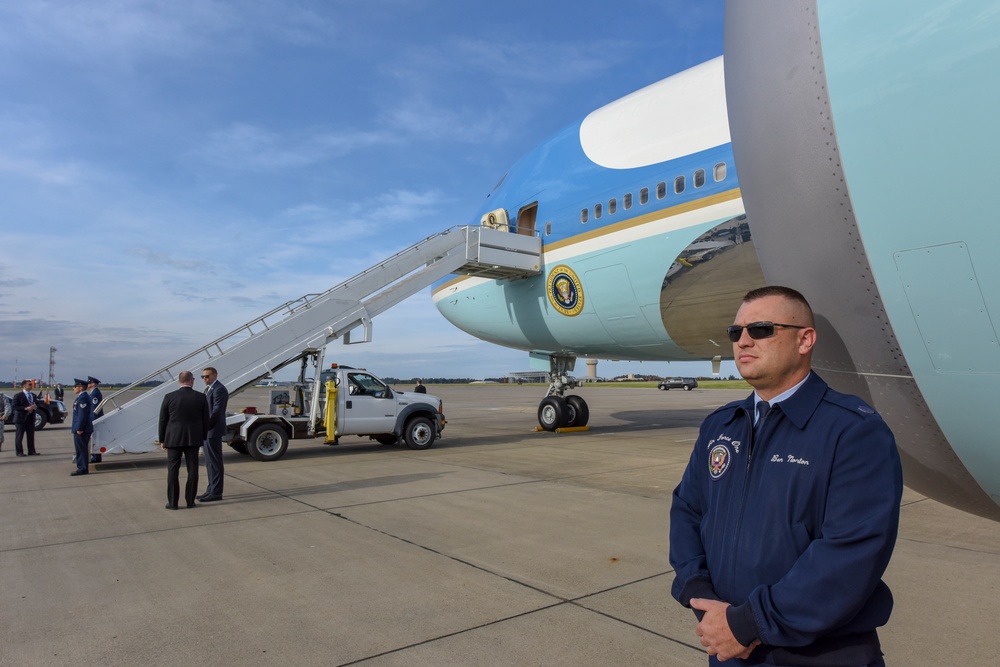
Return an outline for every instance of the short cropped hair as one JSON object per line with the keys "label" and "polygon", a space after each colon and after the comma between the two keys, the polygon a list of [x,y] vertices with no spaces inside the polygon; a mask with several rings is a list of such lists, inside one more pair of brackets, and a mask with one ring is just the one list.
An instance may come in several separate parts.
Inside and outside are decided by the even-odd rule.
{"label": "short cropped hair", "polygon": [[178,376],[179,382],[183,383],[194,382],[194,376],[192,372],[184,370],[180,372]]}
{"label": "short cropped hair", "polygon": [[748,303],[763,298],[774,296],[781,297],[798,304],[803,308],[807,316],[807,321],[811,327],[814,322],[814,318],[812,309],[808,301],[799,291],[785,286],[777,285],[769,285],[749,291],[743,298],[743,303]]}
{"label": "short cropped hair", "polygon": [[206,371],[207,371],[214,375],[218,375],[218,374],[217,370],[213,367],[206,367],[201,370]]}

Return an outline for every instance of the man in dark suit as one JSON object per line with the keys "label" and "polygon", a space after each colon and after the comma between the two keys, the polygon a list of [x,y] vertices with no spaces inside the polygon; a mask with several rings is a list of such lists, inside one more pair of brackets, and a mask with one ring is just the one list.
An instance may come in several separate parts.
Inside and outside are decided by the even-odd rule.
{"label": "man in dark suit", "polygon": [[[31,380],[25,380],[21,382],[22,390],[13,396],[11,400],[13,411],[13,422],[15,426],[15,441],[16,457],[37,455],[34,444],[35,415],[37,408],[34,395],[31,391]],[[23,450],[23,441],[27,437],[27,455]]]}
{"label": "man in dark suit", "polygon": [[93,431],[93,413],[91,399],[85,390],[86,381],[76,378],[73,390],[76,396],[74,402],[72,420],[72,429],[74,441],[76,469],[70,476],[84,475],[89,473],[88,456],[91,435]]}
{"label": "man in dark suit", "polygon": [[161,449],[167,452],[168,470],[168,482],[167,487],[168,499],[166,509],[178,510],[179,492],[179,469],[182,455],[188,472],[185,493],[187,508],[194,508],[198,482],[198,450],[207,435],[209,427],[209,408],[205,396],[193,390],[194,376],[191,371],[182,371],[178,376],[179,389],[164,396],[160,410],[158,434]]}
{"label": "man in dark suit", "polygon": [[204,444],[205,461],[208,478],[207,492],[197,498],[201,502],[219,501],[223,499],[224,476],[224,467],[222,453],[222,437],[226,432],[226,410],[228,402],[228,390],[218,379],[218,371],[212,367],[206,367],[202,372],[201,376],[206,386],[205,394],[209,405],[210,425],[208,434]]}

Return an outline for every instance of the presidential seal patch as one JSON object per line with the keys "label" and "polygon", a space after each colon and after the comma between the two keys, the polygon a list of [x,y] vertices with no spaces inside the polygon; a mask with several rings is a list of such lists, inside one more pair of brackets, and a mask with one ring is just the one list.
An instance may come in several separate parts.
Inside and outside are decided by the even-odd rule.
{"label": "presidential seal patch", "polygon": [[728,446],[724,444],[717,444],[710,450],[709,465],[709,472],[712,479],[716,480],[722,477],[730,467],[731,461],[731,453]]}
{"label": "presidential seal patch", "polygon": [[558,265],[550,271],[547,282],[547,292],[549,301],[556,310],[565,316],[576,316],[582,311],[584,303],[582,284],[575,272],[566,265]]}

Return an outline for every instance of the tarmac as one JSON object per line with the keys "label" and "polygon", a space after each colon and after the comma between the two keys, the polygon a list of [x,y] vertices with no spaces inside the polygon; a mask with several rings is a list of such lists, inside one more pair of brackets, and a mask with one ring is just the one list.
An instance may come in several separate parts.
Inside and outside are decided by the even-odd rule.
{"label": "tarmac", "polygon": [[[669,497],[684,468],[702,418],[715,407],[746,394],[741,391],[700,389],[688,392],[595,385],[581,389],[591,411],[590,431],[564,434],[534,432],[541,386],[430,386],[429,391],[443,398],[449,426],[434,447],[420,452],[346,436],[336,448],[317,441],[293,441],[283,459],[265,464],[225,448],[225,500],[189,509],[166,511],[165,455],[108,455],[84,477],[70,477],[73,446],[68,424],[47,427],[35,435],[39,457],[15,458],[12,426],[0,455],[0,666],[172,665],[363,665],[367,667],[445,665],[704,666],[708,660],[695,635],[693,615],[670,598],[673,575],[667,558]],[[896,597],[894,616],[880,633],[889,666],[995,664],[1000,650],[1000,525],[938,504],[907,489],[902,500],[900,537],[885,579]],[[231,399],[230,410],[266,402],[266,389],[252,389]]]}

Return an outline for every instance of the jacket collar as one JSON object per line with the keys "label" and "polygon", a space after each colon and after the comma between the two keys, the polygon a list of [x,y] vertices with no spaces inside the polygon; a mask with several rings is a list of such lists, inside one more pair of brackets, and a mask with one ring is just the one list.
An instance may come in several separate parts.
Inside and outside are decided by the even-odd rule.
{"label": "jacket collar", "polygon": [[[804,428],[808,421],[819,405],[827,391],[829,385],[812,370],[810,374],[800,388],[790,397],[775,405],[773,409],[779,410],[800,430]],[[745,415],[753,415],[754,407],[754,395],[752,392],[746,399],[741,402],[734,404],[736,408],[727,422],[728,424],[737,418],[741,418]]]}

